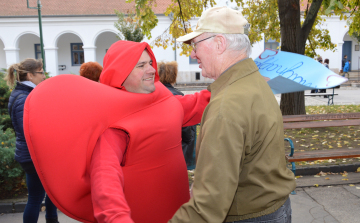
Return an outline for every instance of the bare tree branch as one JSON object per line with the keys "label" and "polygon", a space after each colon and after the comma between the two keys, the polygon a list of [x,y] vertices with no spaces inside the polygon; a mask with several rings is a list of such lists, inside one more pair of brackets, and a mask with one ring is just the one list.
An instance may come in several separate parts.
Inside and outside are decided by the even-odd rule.
{"label": "bare tree branch", "polygon": [[322,1],[324,0],[313,0],[313,1],[307,14],[304,22],[301,29],[302,29],[304,40],[306,40],[310,32],[315,21],[319,10],[322,4]]}
{"label": "bare tree branch", "polygon": [[315,56],[316,54],[315,49],[314,48],[309,37],[307,38],[310,44],[310,46]]}
{"label": "bare tree branch", "polygon": [[177,0],[178,4],[179,4],[179,8],[181,16],[181,17],[183,24],[185,32],[187,35],[187,31],[185,23],[183,16],[182,10],[180,2],[180,0]]}
{"label": "bare tree branch", "polygon": [[[355,7],[354,8],[354,9],[350,15],[350,17],[358,10],[358,6],[357,6]],[[359,2],[360,0],[358,0],[356,4],[357,5],[359,5]]]}

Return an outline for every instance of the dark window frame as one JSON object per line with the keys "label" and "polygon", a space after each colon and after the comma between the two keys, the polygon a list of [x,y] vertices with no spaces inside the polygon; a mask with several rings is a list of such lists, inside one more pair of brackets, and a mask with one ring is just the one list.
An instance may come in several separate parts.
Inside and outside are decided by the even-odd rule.
{"label": "dark window frame", "polygon": [[198,64],[197,61],[197,59],[192,59],[189,55],[189,64]]}
{"label": "dark window frame", "polygon": [[[82,50],[73,50],[73,46],[76,45],[77,45],[79,49],[81,45],[81,49],[83,47],[83,43],[72,43],[70,44],[71,50],[71,60],[72,66],[81,66],[82,63],[80,59],[81,57],[81,52],[83,55],[84,58],[84,52],[83,48]],[[75,53],[78,54],[79,62],[80,63],[75,63],[74,59],[74,55]]]}
{"label": "dark window frame", "polygon": [[[265,44],[270,44],[270,49],[279,50],[281,49],[277,49],[278,46],[279,48],[280,44],[279,42],[276,42],[276,40],[270,39],[266,42],[264,40],[264,49],[269,48],[265,46],[267,45]],[[277,46],[274,48],[273,47],[272,48],[273,44]]]}
{"label": "dark window frame", "polygon": [[[42,59],[41,56],[41,47],[40,47],[42,45],[38,44],[34,44],[35,55],[35,59]],[[40,48],[39,52],[38,50],[37,52],[37,47],[38,45]],[[39,53],[39,57],[38,55]]]}

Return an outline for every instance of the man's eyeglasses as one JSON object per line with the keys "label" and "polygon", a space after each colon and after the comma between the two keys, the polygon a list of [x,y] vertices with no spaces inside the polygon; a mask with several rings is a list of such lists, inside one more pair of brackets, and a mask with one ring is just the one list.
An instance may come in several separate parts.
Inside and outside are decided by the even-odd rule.
{"label": "man's eyeglasses", "polygon": [[45,72],[43,71],[37,71],[33,73],[38,73],[42,75],[45,75]]}
{"label": "man's eyeglasses", "polygon": [[194,52],[196,52],[196,44],[198,43],[206,40],[216,36],[217,35],[212,35],[214,36],[211,36],[196,42],[192,42],[191,45],[193,49]]}

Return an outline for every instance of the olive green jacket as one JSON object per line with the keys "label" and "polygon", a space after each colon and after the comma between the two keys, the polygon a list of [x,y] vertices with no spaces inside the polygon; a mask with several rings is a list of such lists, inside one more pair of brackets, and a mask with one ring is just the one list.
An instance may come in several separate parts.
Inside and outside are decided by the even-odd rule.
{"label": "olive green jacket", "polygon": [[209,87],[211,94],[211,99],[203,114],[196,150],[197,162],[193,187],[193,196],[188,203],[182,205],[169,222],[174,223],[182,222],[205,223],[215,223],[228,222],[253,218],[272,213],[284,204],[290,193],[296,186],[294,174],[286,166],[284,146],[284,137],[282,116],[277,102],[270,88],[259,72],[257,67],[252,59],[245,59],[235,64],[227,70],[213,83]]}

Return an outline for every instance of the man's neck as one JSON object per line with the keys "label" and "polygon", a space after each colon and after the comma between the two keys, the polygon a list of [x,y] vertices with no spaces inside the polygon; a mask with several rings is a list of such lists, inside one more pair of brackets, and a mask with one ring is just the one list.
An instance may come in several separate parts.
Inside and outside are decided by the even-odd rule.
{"label": "man's neck", "polygon": [[220,59],[219,64],[219,70],[218,74],[219,74],[216,79],[228,69],[232,66],[240,61],[245,59],[248,58],[246,54],[236,55],[230,53],[226,55],[224,55],[224,57]]}

